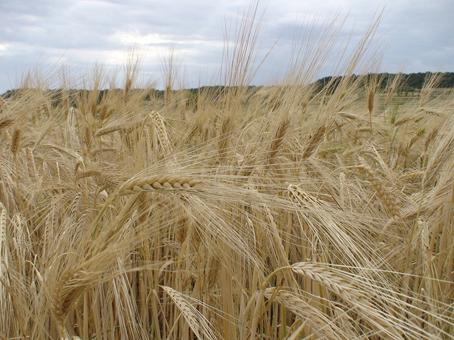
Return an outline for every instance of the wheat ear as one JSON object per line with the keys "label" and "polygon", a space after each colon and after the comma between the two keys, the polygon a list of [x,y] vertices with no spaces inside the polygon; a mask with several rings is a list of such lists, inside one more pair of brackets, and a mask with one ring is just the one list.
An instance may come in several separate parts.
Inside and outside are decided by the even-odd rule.
{"label": "wheat ear", "polygon": [[337,334],[339,334],[339,330],[333,322],[318,309],[306,301],[300,296],[292,292],[274,287],[265,289],[264,296],[269,300],[277,302],[289,310],[299,318],[308,324],[309,332],[308,336],[312,333],[320,338],[327,339],[338,339]]}
{"label": "wheat ear", "polygon": [[21,134],[21,130],[19,129],[15,129],[12,136],[11,147],[10,149],[14,156],[15,155],[16,155],[19,150],[20,146]]}
{"label": "wheat ear", "polygon": [[382,180],[380,180],[373,169],[362,159],[360,159],[362,164],[356,168],[365,175],[367,179],[375,190],[379,198],[387,210],[391,213],[392,217],[397,217],[401,216],[399,205],[397,201],[393,195],[383,184]]}
{"label": "wheat ear", "polygon": [[302,157],[305,159],[309,158],[312,155],[316,148],[320,143],[325,133],[326,129],[324,125],[321,125],[317,130],[314,135],[309,138],[308,144],[303,153]]}
{"label": "wheat ear", "polygon": [[152,176],[142,179],[137,179],[130,181],[126,182],[120,189],[120,194],[127,194],[146,191],[191,191],[196,191],[201,188],[201,182],[188,178],[183,177],[163,176]]}
{"label": "wheat ear", "polygon": [[177,291],[170,287],[164,286],[160,286],[172,300],[178,309],[182,314],[195,336],[199,339],[217,339],[216,333],[212,329],[208,320],[189,302],[187,297],[183,294]]}
{"label": "wheat ear", "polygon": [[[0,201],[0,257],[2,257],[2,260],[6,260],[3,258],[5,257],[4,250],[4,244],[6,244],[6,223],[7,213],[6,209],[2,203]],[[4,264],[0,263],[0,279],[3,274],[2,272],[3,270],[3,265]]]}
{"label": "wheat ear", "polygon": [[166,154],[170,152],[172,148],[171,149],[171,144],[168,136],[163,117],[157,112],[156,111],[152,111],[150,115],[151,119],[156,130],[157,135],[160,143],[163,150]]}
{"label": "wheat ear", "polygon": [[268,160],[268,164],[272,164],[273,163],[278,151],[283,143],[284,139],[285,136],[288,130],[290,122],[288,119],[283,119],[285,120],[282,120],[276,131],[275,135],[271,144],[270,147],[269,155]]}
{"label": "wheat ear", "polygon": [[1,119],[0,120],[0,130],[8,127],[12,125],[13,125],[14,121],[15,120],[7,118],[3,118]]}

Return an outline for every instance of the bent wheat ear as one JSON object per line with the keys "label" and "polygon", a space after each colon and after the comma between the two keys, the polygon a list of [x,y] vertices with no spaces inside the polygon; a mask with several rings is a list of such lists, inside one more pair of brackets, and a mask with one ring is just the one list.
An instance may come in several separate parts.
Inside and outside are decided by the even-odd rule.
{"label": "bent wheat ear", "polygon": [[311,136],[305,149],[302,156],[304,160],[305,159],[309,158],[313,153],[317,147],[320,143],[325,133],[326,129],[324,125],[321,125],[317,130],[313,136]]}
{"label": "bent wheat ear", "polygon": [[206,339],[217,339],[216,333],[212,329],[210,325],[208,320],[191,304],[186,296],[170,287],[166,286],[161,286],[162,289],[167,293],[183,316],[186,321],[194,334],[199,340]]}
{"label": "bent wheat ear", "polygon": [[274,287],[265,289],[264,295],[268,300],[277,302],[289,310],[298,317],[310,327],[310,331],[306,331],[305,336],[307,337],[314,336],[325,339],[338,339],[338,336],[342,331],[337,327],[335,323],[330,322],[328,315],[326,315],[319,309],[312,305],[298,294]]}
{"label": "bent wheat ear", "polygon": [[[377,333],[379,334],[398,338],[400,333],[395,327],[393,322],[387,313],[381,310],[385,305],[384,300],[380,301],[380,295],[369,294],[365,291],[346,278],[330,271],[328,267],[320,265],[316,263],[301,262],[292,265],[292,271],[298,274],[306,276],[313,280],[321,283],[331,291],[342,298],[347,302],[360,310],[364,318]],[[375,304],[378,304],[381,308],[377,308]]]}
{"label": "bent wheat ear", "polygon": [[357,168],[361,173],[365,174],[367,178],[376,192],[381,201],[388,211],[391,213],[392,217],[397,217],[401,216],[401,212],[397,201],[393,194],[388,190],[378,178],[374,171],[365,161],[361,159],[361,165]]}
{"label": "bent wheat ear", "polygon": [[79,283],[78,280],[79,276],[82,276],[80,272],[75,271],[73,272],[67,272],[63,274],[57,285],[56,289],[52,292],[51,299],[53,310],[54,315],[57,319],[60,324],[60,328],[64,329],[64,323],[69,311],[77,300],[82,294],[86,288],[86,287]]}

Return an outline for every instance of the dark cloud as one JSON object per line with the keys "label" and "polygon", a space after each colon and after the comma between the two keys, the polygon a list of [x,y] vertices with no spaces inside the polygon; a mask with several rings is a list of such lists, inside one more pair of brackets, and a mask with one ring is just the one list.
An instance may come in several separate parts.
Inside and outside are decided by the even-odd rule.
{"label": "dark cloud", "polygon": [[[214,1],[208,0],[182,0],[174,1],[140,0],[82,0],[78,1],[62,0],[1,0],[0,7],[0,91],[15,85],[23,72],[37,64],[45,68],[55,68],[61,64],[69,64],[76,74],[85,70],[96,62],[105,64],[109,67],[116,67],[125,62],[128,50],[133,47],[141,57],[144,73],[159,79],[162,59],[172,47],[177,58],[185,68],[181,71],[185,79],[197,84],[216,80],[222,55],[224,23],[237,20],[249,4],[249,0]],[[282,0],[278,2],[268,0],[262,4],[266,14],[261,19],[262,31],[258,55],[263,54],[276,44],[268,60],[258,74],[257,81],[265,81],[276,78],[285,68],[295,40],[306,41],[310,36],[315,43],[320,34],[330,29],[332,18],[348,16],[342,30],[337,26],[338,49],[333,47],[332,57],[323,72],[330,72],[329,63],[334,63],[342,45],[351,40],[352,47],[384,6],[384,15],[375,39],[376,45],[381,47],[383,56],[382,71],[399,71],[454,70],[454,45],[452,17],[454,2],[450,0],[427,1],[419,0],[383,0],[373,3],[360,0]]]}

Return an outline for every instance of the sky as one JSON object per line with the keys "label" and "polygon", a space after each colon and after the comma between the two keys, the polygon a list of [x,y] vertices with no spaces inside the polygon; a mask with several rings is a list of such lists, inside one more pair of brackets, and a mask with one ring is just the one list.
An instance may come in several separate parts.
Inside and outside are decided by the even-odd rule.
{"label": "sky", "polygon": [[[162,84],[163,64],[173,50],[180,87],[189,87],[219,83],[226,27],[235,27],[250,4],[250,0],[33,0],[0,0],[0,93],[18,86],[24,74],[29,70],[38,70],[44,79],[54,79],[63,66],[76,84],[84,84],[82,75],[93,69],[94,65],[103,65],[107,75],[123,70],[132,50],[140,59],[140,79],[144,82],[153,82],[158,87]],[[371,59],[380,58],[380,67],[371,71],[399,72],[454,71],[454,0],[265,0],[260,2],[258,21],[260,28],[256,54],[258,64],[266,54],[265,61],[258,70],[253,82],[259,84],[276,82],[286,69],[296,46],[305,46],[304,41],[316,41],[315,35],[331,30],[335,17],[336,44],[330,47],[330,55],[320,75],[327,75],[334,71],[336,62],[348,45],[348,52],[373,23],[378,14],[383,10],[383,16],[371,44]],[[229,39],[233,39],[233,29],[228,29]]]}

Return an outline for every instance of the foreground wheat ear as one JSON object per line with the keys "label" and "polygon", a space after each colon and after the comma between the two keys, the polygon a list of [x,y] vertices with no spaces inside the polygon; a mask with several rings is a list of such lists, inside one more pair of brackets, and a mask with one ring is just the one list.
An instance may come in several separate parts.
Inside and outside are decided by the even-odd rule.
{"label": "foreground wheat ear", "polygon": [[423,90],[406,94],[404,76],[354,75],[376,25],[365,35],[342,75],[322,83],[314,82],[332,43],[320,38],[311,52],[307,44],[290,59],[290,71],[277,86],[248,87],[255,72],[253,61],[257,39],[257,7],[251,6],[252,17],[242,22],[235,45],[227,44],[225,86],[190,90],[175,90],[176,74],[173,55],[166,64],[165,91],[139,89],[135,82],[140,75],[136,60],[126,67],[121,90],[101,88],[110,81],[99,68],[94,68],[91,90],[71,90],[65,79],[59,91],[40,87],[42,80],[29,79],[0,106],[0,339],[292,339],[454,339],[454,92],[436,87],[440,82],[438,74],[427,78]]}
{"label": "foreground wheat ear", "polygon": [[182,191],[187,190],[191,190],[193,191],[198,190],[203,187],[201,182],[188,178],[181,177],[175,176],[154,176],[141,179],[137,179],[130,181],[126,183],[120,187],[120,194],[125,194],[144,191],[160,191],[171,190],[175,191],[178,190]]}

